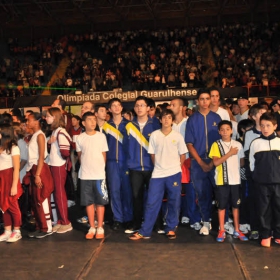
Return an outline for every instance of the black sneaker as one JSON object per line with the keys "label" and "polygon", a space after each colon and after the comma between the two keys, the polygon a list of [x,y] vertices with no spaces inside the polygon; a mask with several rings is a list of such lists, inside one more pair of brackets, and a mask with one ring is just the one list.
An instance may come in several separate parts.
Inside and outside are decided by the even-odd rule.
{"label": "black sneaker", "polygon": [[140,227],[135,226],[133,223],[129,222],[127,225],[125,232],[125,233],[130,234],[134,233],[138,231],[139,231]]}
{"label": "black sneaker", "polygon": [[114,222],[111,228],[112,228],[112,230],[116,231],[120,229],[121,225],[121,223],[117,221],[114,221]]}
{"label": "black sneaker", "polygon": [[35,239],[36,238],[40,239],[52,234],[53,234],[53,231],[48,232],[44,232],[40,231],[35,235]]}
{"label": "black sneaker", "polygon": [[30,232],[28,233],[28,237],[33,238],[41,231],[39,230],[35,230],[37,231]]}

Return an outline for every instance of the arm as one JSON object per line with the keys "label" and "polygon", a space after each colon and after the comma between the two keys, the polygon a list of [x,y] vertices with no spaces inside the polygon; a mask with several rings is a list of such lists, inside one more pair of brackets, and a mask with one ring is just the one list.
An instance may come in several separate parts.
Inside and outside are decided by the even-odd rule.
{"label": "arm", "polygon": [[217,157],[213,157],[213,160],[214,166],[217,166],[221,164],[227,160],[227,159],[233,155],[236,155],[238,152],[238,148],[236,147],[231,147],[230,151],[226,154],[223,156],[219,158]]}
{"label": "arm", "polygon": [[155,165],[155,154],[150,154],[153,165]]}
{"label": "arm", "polygon": [[197,162],[200,166],[204,172],[208,172],[213,168],[213,164],[212,160],[209,164],[207,164],[201,159],[196,150],[193,146],[192,144],[187,144],[187,147],[189,152],[192,156]]}
{"label": "arm", "polygon": [[13,171],[13,178],[11,190],[10,194],[11,196],[15,196],[17,193],[17,187],[19,179],[19,175],[20,161],[20,155],[14,155],[13,157],[12,155]]}
{"label": "arm", "polygon": [[27,162],[27,160],[23,160],[23,158],[20,162],[20,171],[23,169]]}
{"label": "arm", "polygon": [[185,160],[186,160],[186,156],[187,155],[183,154],[179,156],[181,157],[180,158],[181,168],[182,166],[183,165]]}
{"label": "arm", "polygon": [[45,148],[45,139],[43,135],[44,134],[39,134],[37,138],[37,141],[39,153],[39,157],[37,165],[37,168],[35,176],[35,183],[37,187],[41,188],[42,186],[41,178],[40,175],[44,164]]}
{"label": "arm", "polygon": [[244,167],[245,163],[245,159],[244,158],[240,158],[240,167]]}
{"label": "arm", "polygon": [[81,156],[82,152],[77,152],[79,162],[81,163]]}

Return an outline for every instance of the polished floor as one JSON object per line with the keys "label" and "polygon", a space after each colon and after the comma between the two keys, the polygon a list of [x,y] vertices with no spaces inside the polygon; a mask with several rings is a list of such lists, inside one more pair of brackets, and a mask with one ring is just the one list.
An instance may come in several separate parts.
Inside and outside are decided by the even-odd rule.
{"label": "polished floor", "polygon": [[[172,241],[154,232],[151,240],[130,241],[122,229],[114,233],[107,224],[105,227],[106,236],[104,240],[87,240],[83,237],[87,230],[87,225],[73,222],[74,230],[64,234],[54,234],[42,239],[27,238],[27,229],[22,229],[23,237],[18,243],[8,244],[4,242],[0,242],[0,280],[17,279],[21,280],[30,279],[46,280],[65,279],[88,279],[92,280],[101,279],[235,279],[280,279],[280,246],[274,243],[271,248],[261,248],[258,241],[241,242],[228,235],[225,242],[220,244],[215,241],[217,232],[215,222],[209,236],[199,236],[197,232],[186,226],[179,226],[177,233],[177,239]],[[79,207],[71,207],[70,212],[71,220],[75,221],[81,213]]]}

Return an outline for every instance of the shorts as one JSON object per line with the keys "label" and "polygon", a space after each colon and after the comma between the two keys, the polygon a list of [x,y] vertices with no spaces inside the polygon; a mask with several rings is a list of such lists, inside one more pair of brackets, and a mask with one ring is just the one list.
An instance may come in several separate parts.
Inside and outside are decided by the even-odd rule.
{"label": "shorts", "polygon": [[220,185],[215,188],[215,192],[216,204],[219,210],[221,210],[226,209],[226,208],[228,205],[234,208],[239,208],[241,202],[240,195],[240,185]]}
{"label": "shorts", "polygon": [[88,206],[93,204],[96,205],[105,205],[109,203],[108,193],[106,185],[106,181],[105,179],[99,180],[82,180],[81,178],[80,182],[81,188],[81,206]]}

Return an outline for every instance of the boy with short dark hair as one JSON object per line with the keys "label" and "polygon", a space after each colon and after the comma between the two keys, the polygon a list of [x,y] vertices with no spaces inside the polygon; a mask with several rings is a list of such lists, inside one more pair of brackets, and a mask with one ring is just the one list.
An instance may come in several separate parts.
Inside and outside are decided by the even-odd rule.
{"label": "boy with short dark hair", "polygon": [[[79,171],[79,177],[81,181],[81,205],[86,206],[86,210],[90,227],[89,231],[86,235],[86,239],[93,239],[95,235],[97,239],[104,239],[103,219],[104,220],[105,205],[108,204],[108,195],[106,186],[105,173],[106,152],[108,151],[106,136],[102,133],[95,130],[97,122],[96,121],[96,116],[91,112],[86,112],[82,117],[82,121],[85,131],[76,138],[76,149],[81,165]],[[95,207],[97,215],[98,225],[96,230],[94,222]]]}
{"label": "boy with short dark hair", "polygon": [[149,153],[151,157],[154,167],[149,186],[145,211],[144,221],[139,231],[130,236],[130,240],[149,239],[150,237],[155,223],[162,204],[162,200],[165,192],[167,193],[167,206],[168,212],[166,218],[166,222],[165,233],[169,239],[175,239],[176,235],[175,231],[179,222],[179,218],[181,194],[181,177],[182,171],[181,167],[185,160],[185,155],[188,151],[185,144],[183,136],[178,132],[172,130],[172,123],[175,118],[174,113],[169,109],[165,109],[160,116],[160,120],[162,124],[162,128],[153,132],[150,138]]}
{"label": "boy with short dark hair", "polygon": [[95,106],[95,113],[94,111],[97,120],[97,124],[100,132],[104,131],[103,130],[103,127],[106,122],[106,118],[107,112],[106,106],[101,104],[99,104]]}
{"label": "boy with short dark hair", "polygon": [[248,239],[244,234],[239,231],[239,214],[240,196],[239,191],[241,180],[239,170],[244,163],[244,152],[241,144],[231,138],[232,130],[232,122],[223,119],[218,125],[218,129],[221,139],[213,143],[210,150],[209,157],[213,159],[214,166],[216,167],[215,174],[216,190],[215,188],[216,201],[218,208],[218,213],[220,229],[216,240],[219,242],[223,242],[226,236],[224,226],[226,208],[231,201],[231,203],[235,230],[232,237],[238,238],[242,241],[247,241]]}
{"label": "boy with short dark hair", "polygon": [[109,110],[112,114],[112,119],[105,123],[103,127],[108,143],[109,151],[107,154],[107,158],[106,167],[108,187],[110,194],[112,212],[113,212],[113,221],[112,230],[118,230],[123,223],[127,223],[133,221],[132,199],[132,195],[129,176],[129,171],[127,165],[127,145],[128,135],[126,129],[126,125],[130,122],[122,116],[123,107],[120,99],[116,98],[112,98],[108,104]]}
{"label": "boy with short dark hair", "polygon": [[[277,120],[274,114],[270,113],[264,113],[260,119],[261,131],[262,133],[260,137],[254,140],[251,144],[249,158],[252,175],[254,182],[256,202],[258,203],[257,212],[260,225],[259,230],[261,241],[261,245],[264,247],[271,247],[271,242],[272,230],[275,243],[280,244],[280,171],[280,138],[278,138],[275,132],[277,125]],[[270,226],[274,225],[273,230]]]}
{"label": "boy with short dark hair", "polygon": [[152,174],[153,166],[150,155],[148,153],[150,134],[161,127],[157,120],[148,116],[149,106],[146,96],[138,96],[135,101],[134,109],[136,116],[133,120],[126,125],[126,128],[128,136],[128,141],[127,148],[128,152],[127,163],[129,170],[130,180],[133,198],[133,222],[127,226],[125,233],[133,233],[139,230],[142,224],[144,204],[144,194],[148,187],[150,179]]}

